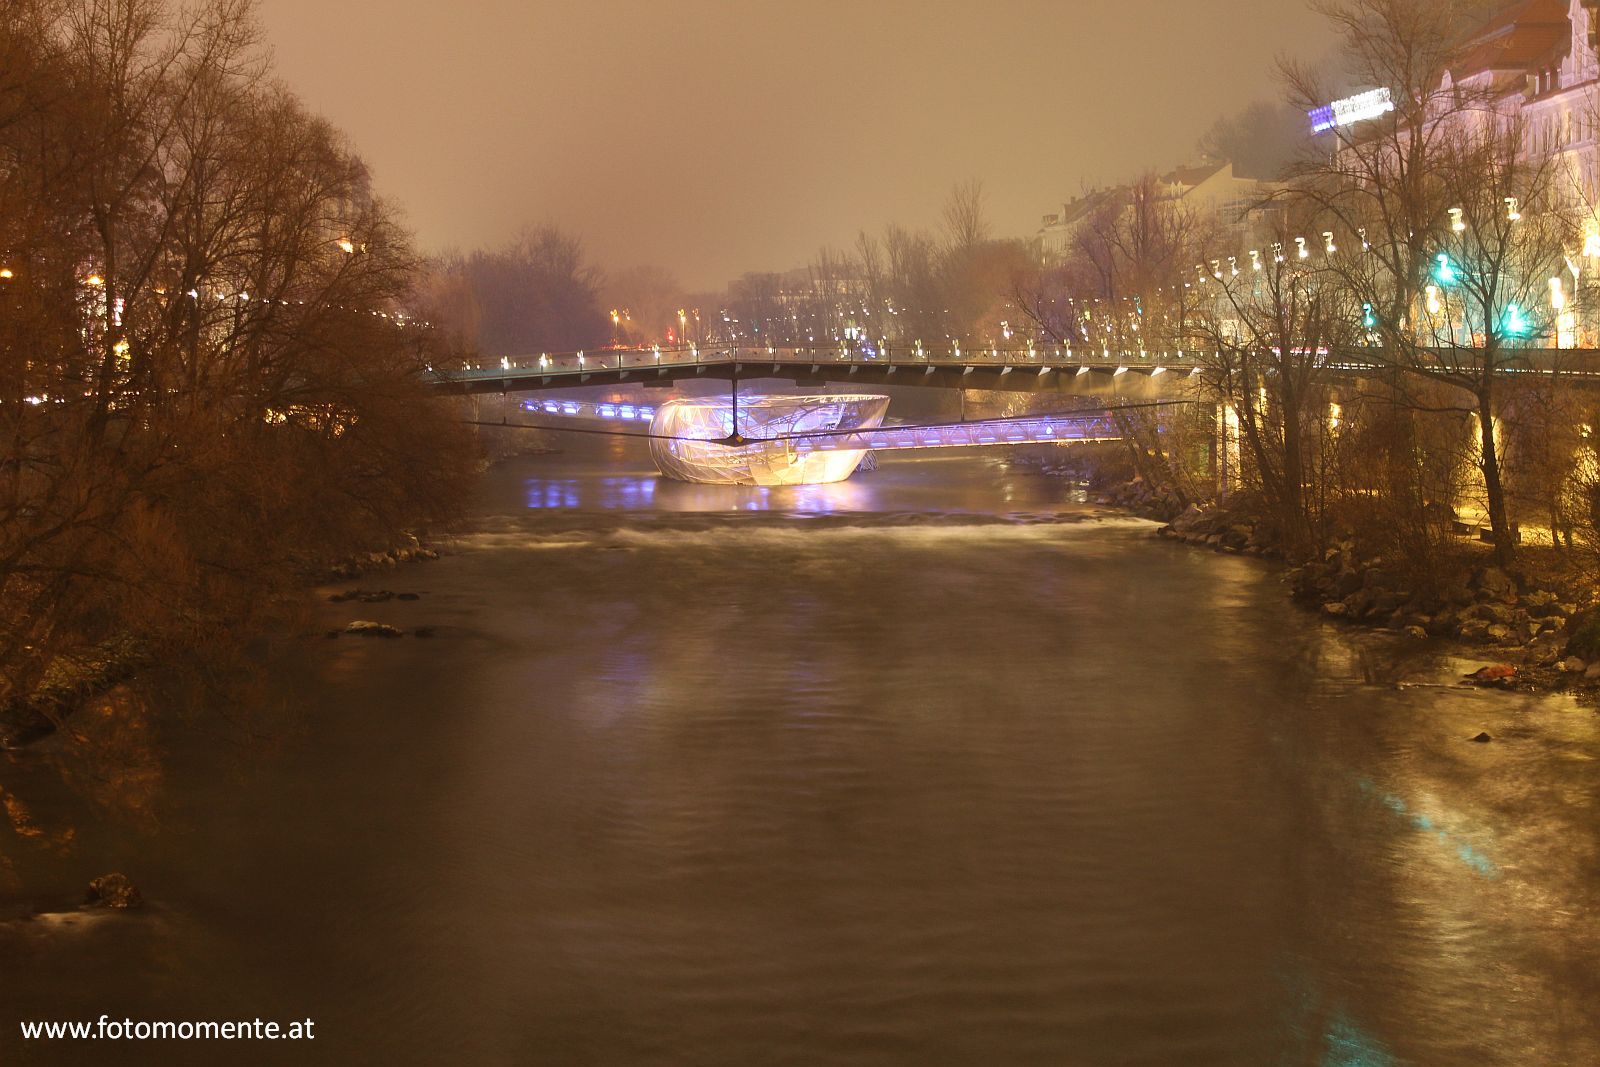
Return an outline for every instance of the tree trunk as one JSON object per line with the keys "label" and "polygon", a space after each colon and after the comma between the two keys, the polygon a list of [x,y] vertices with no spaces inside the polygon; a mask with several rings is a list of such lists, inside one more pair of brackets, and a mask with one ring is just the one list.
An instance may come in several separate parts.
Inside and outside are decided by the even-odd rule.
{"label": "tree trunk", "polygon": [[1477,395],[1480,436],[1481,464],[1493,541],[1495,562],[1503,567],[1512,563],[1515,556],[1515,545],[1510,526],[1496,447],[1492,411],[1492,393],[1487,387],[1479,390]]}

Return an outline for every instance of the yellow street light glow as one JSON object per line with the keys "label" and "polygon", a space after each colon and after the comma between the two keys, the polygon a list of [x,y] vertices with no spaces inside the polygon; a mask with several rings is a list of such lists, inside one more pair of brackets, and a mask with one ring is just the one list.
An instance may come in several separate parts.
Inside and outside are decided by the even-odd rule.
{"label": "yellow street light glow", "polygon": [[92,287],[100,287],[104,285],[104,281],[102,277],[97,274],[89,276],[86,280],[86,284]]}
{"label": "yellow street light glow", "polygon": [[355,245],[351,238],[346,236],[337,239],[336,244],[342,251],[348,254],[353,254],[355,251]]}
{"label": "yellow street light glow", "polygon": [[1463,220],[1463,209],[1458,207],[1449,208],[1449,214],[1451,218],[1451,230],[1454,232],[1464,232],[1466,228],[1466,224]]}
{"label": "yellow street light glow", "polygon": [[9,268],[0,268],[0,279],[4,279],[8,280],[14,277],[13,271]]}

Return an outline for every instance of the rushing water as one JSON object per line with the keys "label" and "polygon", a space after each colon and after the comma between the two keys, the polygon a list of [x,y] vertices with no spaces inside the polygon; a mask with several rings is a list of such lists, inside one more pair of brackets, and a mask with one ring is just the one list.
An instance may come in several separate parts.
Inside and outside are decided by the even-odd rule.
{"label": "rushing water", "polygon": [[[0,906],[50,903],[111,868],[128,872],[152,901],[142,914],[0,923],[0,1062],[202,1062],[668,1064],[1591,1064],[1600,1062],[1596,714],[1563,698],[1466,691],[1449,685],[1462,666],[1427,647],[1335,628],[1293,607],[1269,565],[1163,543],[1148,525],[1074,502],[1068,486],[979,457],[897,460],[840,486],[757,491],[663,484],[620,444],[618,454],[530,458],[492,471],[474,529],[448,557],[360,583],[422,593],[418,602],[318,605],[318,632],[360,617],[437,629],[433,641],[285,638],[264,653],[262,681],[200,717],[104,715],[0,765],[12,829],[0,829]],[[301,1046],[17,1043],[16,1019],[99,1018],[315,1018],[317,1040]]]}

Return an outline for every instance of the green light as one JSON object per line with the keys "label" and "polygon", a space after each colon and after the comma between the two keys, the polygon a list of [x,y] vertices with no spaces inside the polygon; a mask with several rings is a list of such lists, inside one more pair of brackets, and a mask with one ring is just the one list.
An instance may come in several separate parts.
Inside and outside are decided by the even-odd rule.
{"label": "green light", "polygon": [[1508,304],[1503,320],[1503,331],[1510,336],[1523,336],[1529,332],[1530,327],[1520,307],[1515,304]]}
{"label": "green light", "polygon": [[1374,329],[1377,325],[1377,320],[1371,303],[1363,303],[1363,326],[1367,329]]}
{"label": "green light", "polygon": [[1454,283],[1457,279],[1457,273],[1448,253],[1439,253],[1436,257],[1436,265],[1434,269],[1434,276],[1442,284],[1446,285]]}

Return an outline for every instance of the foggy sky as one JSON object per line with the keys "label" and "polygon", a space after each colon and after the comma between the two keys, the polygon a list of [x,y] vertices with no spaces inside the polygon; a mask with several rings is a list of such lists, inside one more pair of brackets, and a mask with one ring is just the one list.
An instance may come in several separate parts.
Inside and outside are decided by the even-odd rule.
{"label": "foggy sky", "polygon": [[280,76],[317,110],[346,131],[372,166],[378,191],[400,203],[424,250],[496,246],[524,223],[550,221],[581,234],[592,259],[611,269],[646,263],[668,267],[690,288],[718,288],[744,271],[802,266],[822,244],[849,245],[860,228],[878,230],[888,221],[931,227],[953,182],[982,177],[997,236],[1032,234],[1044,214],[1092,183],[1121,180],[1146,167],[1166,168],[1194,158],[1194,142],[1216,117],[1277,91],[1272,62],[1280,53],[1318,55],[1323,28],[1298,0],[1000,0],[963,3],[813,0],[562,0],[261,0],[261,13]]}

